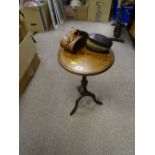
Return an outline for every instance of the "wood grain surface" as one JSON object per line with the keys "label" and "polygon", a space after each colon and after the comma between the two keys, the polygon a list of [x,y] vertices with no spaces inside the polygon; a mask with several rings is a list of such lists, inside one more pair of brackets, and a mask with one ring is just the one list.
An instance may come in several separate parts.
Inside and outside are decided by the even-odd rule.
{"label": "wood grain surface", "polygon": [[74,74],[81,75],[86,75],[84,76],[91,75],[96,75],[101,73],[105,71],[111,67],[114,61],[114,54],[112,50],[107,54],[104,54],[96,53],[87,49],[86,47],[82,48],[77,54],[73,54],[67,51],[62,48],[59,49],[58,56],[58,61],[61,66],[66,70]]}

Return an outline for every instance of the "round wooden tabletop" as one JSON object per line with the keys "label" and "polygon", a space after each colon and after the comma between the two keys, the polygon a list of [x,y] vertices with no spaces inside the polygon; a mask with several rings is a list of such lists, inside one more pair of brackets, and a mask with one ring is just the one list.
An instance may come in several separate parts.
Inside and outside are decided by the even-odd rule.
{"label": "round wooden tabletop", "polygon": [[78,53],[74,54],[71,53],[67,51],[62,48],[59,49],[58,56],[58,61],[61,66],[68,71],[74,74],[86,76],[89,75],[96,75],[101,73],[105,71],[111,67],[114,61],[114,54],[112,50],[107,54],[102,54],[93,52],[84,47]]}

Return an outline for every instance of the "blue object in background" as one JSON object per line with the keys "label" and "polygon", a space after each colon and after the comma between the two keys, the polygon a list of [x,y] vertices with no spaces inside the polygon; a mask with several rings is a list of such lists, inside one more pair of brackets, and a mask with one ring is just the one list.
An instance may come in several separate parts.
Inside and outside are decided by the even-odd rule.
{"label": "blue object in background", "polygon": [[[121,19],[122,23],[128,24],[131,20],[132,16],[134,12],[134,6],[132,5],[128,5],[124,7],[122,14],[122,21]],[[120,9],[120,7],[117,3],[115,6],[115,9],[114,20],[117,21],[117,17],[119,13]]]}

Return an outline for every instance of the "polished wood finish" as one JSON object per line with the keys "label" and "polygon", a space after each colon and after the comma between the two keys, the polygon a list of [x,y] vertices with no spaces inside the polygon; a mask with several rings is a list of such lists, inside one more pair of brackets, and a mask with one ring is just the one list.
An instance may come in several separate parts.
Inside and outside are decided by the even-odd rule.
{"label": "polished wood finish", "polygon": [[71,115],[73,115],[76,111],[78,107],[79,102],[83,97],[88,96],[92,97],[92,98],[96,104],[102,105],[102,102],[97,100],[96,95],[91,92],[87,90],[87,83],[88,85],[87,76],[90,75],[95,75],[101,73],[105,71],[111,67],[114,61],[114,54],[112,50],[107,54],[103,54],[92,52],[94,51],[89,50],[85,47],[75,54],[69,52],[62,48],[59,49],[58,56],[58,61],[61,66],[68,71],[74,74],[81,75],[82,77],[81,84],[82,85],[78,87],[78,90],[81,96],[77,99],[75,105],[70,114]]}
{"label": "polished wood finish", "polygon": [[67,51],[62,48],[59,49],[58,56],[58,61],[61,66],[68,71],[74,74],[85,76],[90,75],[96,75],[101,73],[105,71],[111,67],[114,61],[114,54],[112,50],[107,54],[102,54],[93,52],[89,50],[85,47],[81,49],[77,54],[73,54]]}

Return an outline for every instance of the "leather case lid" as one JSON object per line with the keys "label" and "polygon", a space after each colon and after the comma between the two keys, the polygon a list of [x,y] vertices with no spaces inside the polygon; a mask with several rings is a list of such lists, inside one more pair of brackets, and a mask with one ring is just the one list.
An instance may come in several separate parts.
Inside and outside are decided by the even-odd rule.
{"label": "leather case lid", "polygon": [[106,47],[110,48],[111,47],[113,43],[112,40],[105,36],[100,34],[92,33],[93,34],[89,34],[89,39],[97,44],[104,45]]}

